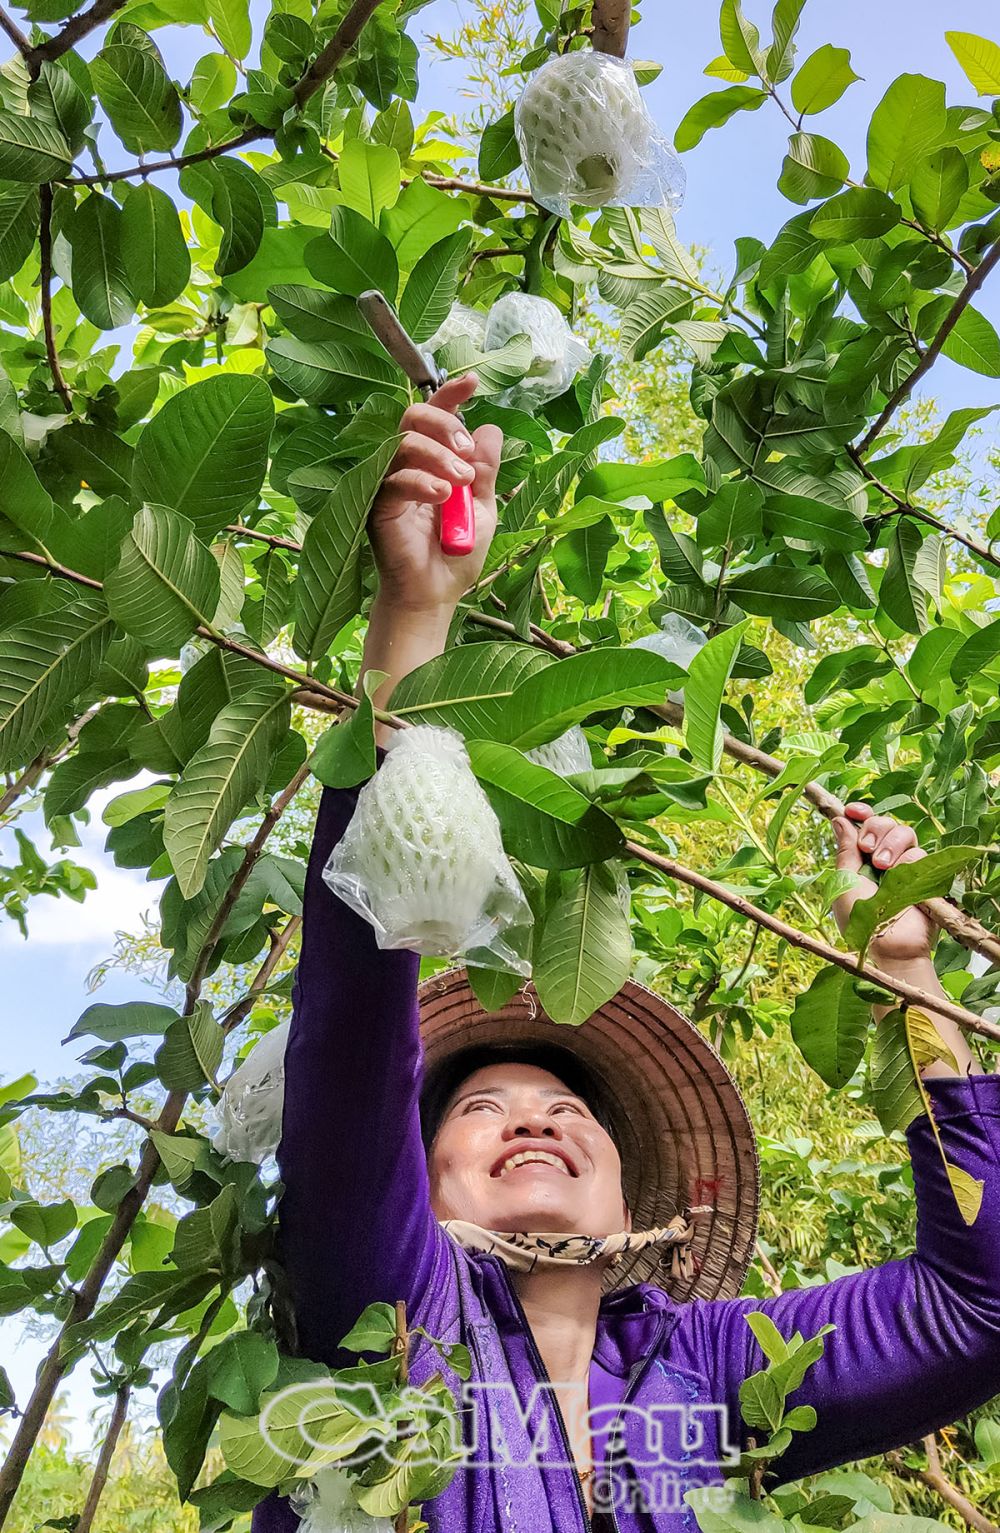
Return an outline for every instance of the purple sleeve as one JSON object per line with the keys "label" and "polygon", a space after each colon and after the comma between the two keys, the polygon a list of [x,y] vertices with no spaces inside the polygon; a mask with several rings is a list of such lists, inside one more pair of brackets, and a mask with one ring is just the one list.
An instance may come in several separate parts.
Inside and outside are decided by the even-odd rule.
{"label": "purple sleeve", "polygon": [[411,951],[380,951],[372,928],[323,883],[322,869],[353,814],[359,789],[324,789],[307,870],[300,958],[293,993],[293,1014],[286,1054],[282,1134],[276,1157],[284,1191],[279,1204],[279,1251],[290,1285],[302,1355],[337,1367],[356,1360],[336,1346],[368,1303],[406,1299],[411,1318],[418,1312],[444,1235],[431,1212],[418,1106],[422,1062],[417,995],[419,956]]}
{"label": "purple sleeve", "polygon": [[958,1210],[927,1113],[920,1114],[906,1129],[916,1192],[916,1249],[913,1255],[815,1287],[789,1291],[765,1300],[741,1299],[688,1305],[670,1346],[690,1347],[690,1361],[708,1365],[714,1401],[728,1406],[731,1442],[746,1445],[746,1428],[741,1421],[738,1392],[742,1379],[766,1366],[766,1360],[743,1316],[763,1310],[786,1339],[797,1329],[806,1339],[827,1323],[837,1328],[826,1335],[824,1353],[786,1403],[814,1405],[818,1419],[813,1431],[798,1433],[775,1465],[774,1486],[850,1461],[882,1453],[955,1421],[1000,1393],[1000,1075],[994,1073],[964,1077],[929,1077],[925,1081],[947,1159],[985,1183],[977,1222],[967,1227]]}

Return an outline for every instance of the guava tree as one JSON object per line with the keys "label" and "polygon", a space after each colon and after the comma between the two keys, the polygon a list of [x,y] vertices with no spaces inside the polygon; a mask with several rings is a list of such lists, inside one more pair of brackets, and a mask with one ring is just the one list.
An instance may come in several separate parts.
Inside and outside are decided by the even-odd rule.
{"label": "guava tree", "polygon": [[[802,0],[778,0],[769,38],[725,0],[715,89],[688,110],[674,136],[682,152],[745,110],[780,110],[792,129],[778,181],[792,214],[768,245],[746,237],[717,289],[678,239],[666,207],[575,203],[565,218],[534,201],[510,108],[468,146],[441,137],[440,117],[417,114],[418,50],[408,29],[423,0],[289,0],[257,24],[240,0],[98,0],[77,14],[62,0],[32,0],[23,23],[0,11],[14,54],[0,70],[0,750],[5,818],[41,807],[55,847],[69,851],[93,793],[124,784],[104,814],[115,861],[166,878],[160,924],[181,1003],[91,1007],[70,1029],[92,1071],[80,1092],[42,1094],[17,1081],[0,1093],[0,1313],[50,1316],[56,1334],[28,1399],[0,1398],[17,1423],[0,1482],[3,1527],[56,1390],[84,1362],[115,1409],[75,1530],[90,1528],[129,1403],[153,1384],[152,1348],[173,1344],[174,1373],[156,1401],[169,1463],[208,1528],[224,1528],[287,1476],[256,1426],[269,1391],[290,1380],[325,1383],[326,1370],[293,1356],[272,1247],[278,1189],[261,1168],[221,1156],[197,1124],[218,1095],[227,1035],[268,1026],[261,1002],[284,997],[301,914],[302,859],[273,852],[275,827],[309,781],[357,783],[374,767],[373,708],[354,692],[359,645],[374,584],[364,525],[412,390],[358,313],[356,297],[377,287],[450,375],[475,368],[481,384],[466,419],[504,428],[501,525],[484,575],[462,604],[446,654],[398,686],[382,722],[445,724],[463,733],[534,911],[532,976],[555,1019],[577,1024],[622,984],[638,947],[646,976],[690,973],[692,1012],[721,1028],[730,1049],[776,1023],[750,989],[756,941],[809,955],[811,982],[794,1001],[794,1041],[828,1087],[846,1087],[866,1062],[871,1001],[898,1002],[898,1026],[882,1030],[876,1087],[898,1056],[907,1091],[872,1096],[887,1131],[919,1109],[920,990],[866,962],[869,937],[906,903],[926,902],[940,924],[946,1012],[987,1049],[1000,1035],[987,1013],[1000,975],[996,841],[1000,739],[999,512],[957,516],[942,479],[986,409],[964,409],[907,434],[905,408],[940,356],[1000,378],[1000,338],[975,303],[1000,254],[1000,47],[961,33],[948,38],[971,82],[965,104],[920,74],[887,81],[858,166],[813,123],[855,80],[842,45],[795,56]],[[827,912],[843,882],[815,861],[815,824],[858,796],[914,821],[931,856],[886,877],[852,922],[853,954],[837,944]],[[38,1202],[16,1157],[16,1122],[26,1111],[87,1114],[134,1129],[132,1153],[100,1171],[87,1204]],[[651,368],[662,345],[685,347],[700,450],[625,461],[612,354]],[[540,400],[538,385],[565,364],[517,328],[490,346],[490,316],[513,291],[549,301],[571,326],[588,305],[611,340]],[[624,53],[631,16],[622,4],[543,1],[511,97],[557,52]],[[387,1398],[406,1381],[405,1315],[375,1312],[352,1333]],[[12,915],[42,892],[86,893],[70,858],[51,863],[20,824]],[[418,1470],[362,1486],[363,1505],[406,1528],[409,1506],[434,1493],[433,1477]],[[571,146],[599,201],[615,189],[591,112]],[[682,666],[633,643],[680,616],[700,631]],[[173,79],[174,27],[198,27],[211,40],[188,78]],[[767,710],[774,656],[803,679],[791,717]],[[592,765],[560,772],[559,741],[583,725]],[[217,975],[252,975],[218,1015],[205,993]],[[481,970],[475,982],[486,1005],[514,991],[519,977]],[[229,1468],[209,1486],[198,1480],[216,1430]],[[146,1215],[158,1188],[187,1210],[170,1224]],[[693,902],[719,914],[712,936],[677,914]]]}

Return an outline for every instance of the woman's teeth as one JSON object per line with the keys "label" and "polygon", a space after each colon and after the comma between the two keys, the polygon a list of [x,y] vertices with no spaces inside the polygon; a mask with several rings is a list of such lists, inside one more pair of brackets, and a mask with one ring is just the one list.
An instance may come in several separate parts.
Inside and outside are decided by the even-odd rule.
{"label": "woman's teeth", "polygon": [[501,1178],[509,1171],[521,1165],[532,1163],[539,1163],[551,1165],[569,1176],[569,1170],[566,1164],[560,1157],[543,1151],[531,1150],[514,1155],[504,1163],[499,1174]]}

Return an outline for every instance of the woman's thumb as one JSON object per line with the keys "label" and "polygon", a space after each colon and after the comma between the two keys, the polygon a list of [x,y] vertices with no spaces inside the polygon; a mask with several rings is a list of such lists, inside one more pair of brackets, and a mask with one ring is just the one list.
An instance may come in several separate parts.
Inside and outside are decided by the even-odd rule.
{"label": "woman's thumb", "polygon": [[860,872],[863,866],[863,862],[858,843],[858,830],[847,817],[837,816],[831,822],[836,840],[836,865],[838,869],[856,872]]}

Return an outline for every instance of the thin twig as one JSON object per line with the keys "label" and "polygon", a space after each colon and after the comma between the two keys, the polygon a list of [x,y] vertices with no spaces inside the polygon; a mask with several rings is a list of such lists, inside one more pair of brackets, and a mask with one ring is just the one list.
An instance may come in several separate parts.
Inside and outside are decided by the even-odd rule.
{"label": "thin twig", "polygon": [[821,939],[800,931],[721,884],[633,841],[626,841],[625,850],[633,858],[723,904],[792,945],[882,987],[910,1005],[948,1017],[965,1030],[1000,1041],[1000,1024],[990,1022],[945,997],[935,996],[867,962],[862,963],[856,956],[835,948]]}
{"label": "thin twig", "polygon": [[952,1508],[975,1533],[1000,1533],[1000,1529],[975,1506],[944,1474],[935,1435],[930,1433],[922,1440],[928,1459],[928,1468],[922,1469],[908,1465],[897,1451],[889,1452],[886,1457],[893,1471],[902,1478],[923,1483],[936,1492],[946,1504]]}
{"label": "thin twig", "polygon": [[986,256],[971,274],[955,299],[932,341],[928,346],[916,368],[903,380],[890,397],[884,409],[855,448],[862,457],[870,450],[899,407],[909,396],[915,386],[934,364],[966,308],[1000,259],[1000,240],[989,249]]}
{"label": "thin twig", "polygon": [[73,408],[72,398],[61,367],[56,344],[51,304],[52,258],[51,223],[52,201],[52,184],[43,184],[40,188],[39,208],[40,212],[39,240],[40,244],[40,283],[41,305],[46,352],[54,387],[68,413],[72,414]]}
{"label": "thin twig", "polygon": [[940,533],[965,547],[973,556],[1000,569],[1000,558],[992,553],[990,549],[965,536],[923,508],[915,506],[882,481],[867,462],[861,457],[859,449],[849,446],[846,452],[871,485],[893,503],[895,510],[875,513],[877,520],[885,520],[901,515],[907,515],[932,527]]}
{"label": "thin twig", "polygon": [[90,1533],[99,1503],[106,1485],[115,1449],[127,1417],[131,1390],[130,1385],[123,1382],[116,1392],[111,1418],[96,1461],[93,1475],[90,1482],[83,1508],[75,1524],[74,1533]]}
{"label": "thin twig", "polygon": [[279,932],[270,934],[270,949],[249,990],[220,1018],[220,1026],[227,1035],[245,1019],[260,996],[266,991],[271,975],[302,923],[302,916],[291,916]]}

